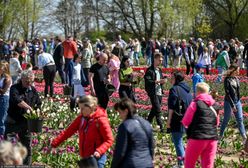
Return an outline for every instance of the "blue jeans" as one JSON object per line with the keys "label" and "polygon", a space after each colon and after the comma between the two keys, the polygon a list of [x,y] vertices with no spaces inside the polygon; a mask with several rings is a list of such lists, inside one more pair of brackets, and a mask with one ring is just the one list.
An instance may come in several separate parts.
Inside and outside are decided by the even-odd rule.
{"label": "blue jeans", "polygon": [[106,154],[104,154],[97,160],[98,164],[98,168],[104,168],[107,158]]}
{"label": "blue jeans", "polygon": [[225,70],[223,67],[218,66],[217,68],[218,72],[218,76],[216,81],[217,83],[221,83],[222,79],[222,75],[224,74]]}
{"label": "blue jeans", "polygon": [[167,68],[168,64],[168,55],[164,54],[163,56],[164,56],[163,60],[163,64],[164,68]]}
{"label": "blue jeans", "polygon": [[[243,138],[246,137],[246,133],[245,128],[243,122],[243,117],[242,106],[240,101],[238,101],[235,105],[235,106],[237,110],[237,112],[234,112],[235,117],[237,122],[239,131]],[[227,126],[231,116],[232,109],[230,104],[228,100],[227,102],[225,99],[224,104],[224,116],[223,120],[221,124],[220,133],[220,137],[223,137],[225,129]]]}
{"label": "blue jeans", "polygon": [[146,62],[149,67],[152,63],[152,52],[147,52],[146,55],[147,58],[145,59],[147,59]]}
{"label": "blue jeans", "polygon": [[134,52],[134,57],[136,66],[137,65],[139,65],[139,52]]}
{"label": "blue jeans", "polygon": [[[176,151],[176,152],[178,159],[178,165],[184,165],[183,159],[185,155],[185,153],[183,141],[183,136],[184,132],[173,132],[171,133],[172,137],[172,140],[174,144]],[[179,158],[180,156],[180,160]]]}
{"label": "blue jeans", "polygon": [[0,135],[4,135],[5,131],[5,121],[7,116],[7,112],[9,107],[9,96],[5,95],[0,95]]}

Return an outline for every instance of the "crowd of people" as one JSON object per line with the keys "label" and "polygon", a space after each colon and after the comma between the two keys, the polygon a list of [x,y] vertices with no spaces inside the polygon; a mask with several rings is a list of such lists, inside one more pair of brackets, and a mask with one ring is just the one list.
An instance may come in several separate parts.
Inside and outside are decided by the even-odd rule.
{"label": "crowd of people", "polygon": [[[103,40],[97,39],[95,45],[87,38],[81,41],[69,36],[64,41],[59,37],[51,38],[50,41],[35,39],[31,41],[12,41],[8,43],[0,39],[0,136],[5,139],[13,133],[18,134],[20,142],[28,149],[22,156],[26,156],[23,163],[27,165],[32,165],[31,133],[27,129],[27,120],[23,115],[29,110],[35,110],[41,106],[41,99],[33,83],[35,78],[34,70],[40,69],[43,73],[43,77],[45,81],[44,96],[54,97],[54,82],[57,70],[63,85],[72,88],[71,101],[77,102],[81,113],[67,128],[52,141],[51,147],[55,148],[78,131],[79,133],[79,146],[81,159],[80,164],[91,156],[95,158],[99,168],[104,167],[107,159],[106,151],[113,145],[114,141],[106,110],[112,92],[110,88],[119,93],[120,101],[115,104],[114,109],[119,112],[122,122],[118,129],[114,153],[111,167],[153,167],[154,151],[153,129],[151,125],[155,117],[161,133],[167,132],[171,134],[172,141],[175,147],[178,161],[177,167],[193,168],[200,155],[202,167],[213,168],[217,147],[217,141],[223,139],[225,129],[233,112],[237,121],[238,127],[244,143],[247,139],[246,131],[243,122],[243,115],[240,97],[240,85],[237,77],[241,68],[248,68],[248,39],[244,44],[236,38],[228,42],[224,40],[204,41],[200,38],[196,40],[192,38],[188,40],[156,39],[130,39],[127,44],[119,35],[114,43],[109,45]],[[218,68],[218,78],[215,83],[222,84],[223,76],[225,93],[223,122],[219,120],[219,103],[210,94],[210,87],[204,80],[203,73],[210,74],[210,68]],[[139,117],[135,106],[136,100],[134,88],[139,83],[138,76],[144,74],[145,89],[152,105],[151,111],[146,119]],[[163,75],[161,66],[166,68],[170,66],[177,68],[181,67],[184,61],[186,66],[186,74],[177,70],[172,74],[171,87],[168,98],[168,118],[165,124],[161,118],[162,108],[163,85],[169,80]],[[147,68],[146,72],[135,72],[132,66],[139,66],[141,57],[145,58]],[[184,76],[192,74],[192,89],[184,80]],[[186,132],[188,138],[186,148],[184,146],[183,137]],[[90,89],[90,95],[86,95],[86,89]],[[220,133],[217,132],[217,128],[220,123]]]}

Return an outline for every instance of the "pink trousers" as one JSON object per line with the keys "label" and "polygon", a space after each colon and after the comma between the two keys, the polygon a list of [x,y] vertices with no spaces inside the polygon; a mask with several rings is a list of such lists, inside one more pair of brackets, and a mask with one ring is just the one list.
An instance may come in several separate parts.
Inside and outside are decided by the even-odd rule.
{"label": "pink trousers", "polygon": [[185,164],[185,168],[195,168],[196,163],[200,155],[201,159],[201,167],[204,168],[213,168],[214,166],[214,160],[216,155],[217,147],[217,140],[203,140],[189,139],[187,142],[185,157],[184,164]]}

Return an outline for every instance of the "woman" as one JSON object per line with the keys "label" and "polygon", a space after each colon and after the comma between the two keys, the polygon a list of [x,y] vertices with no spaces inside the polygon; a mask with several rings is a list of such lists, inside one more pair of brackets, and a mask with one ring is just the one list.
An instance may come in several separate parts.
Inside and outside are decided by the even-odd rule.
{"label": "woman", "polygon": [[68,72],[69,86],[73,87],[73,98],[74,98],[86,95],[85,94],[85,91],[83,86],[84,84],[84,87],[87,82],[85,77],[84,74],[82,66],[80,63],[81,61],[81,57],[77,54],[75,54],[73,60],[70,61],[68,68]]}
{"label": "woman", "polygon": [[83,69],[84,75],[87,81],[87,86],[89,83],[89,77],[88,79],[89,74],[89,70],[91,66],[91,61],[92,55],[89,48],[89,42],[85,41],[83,46],[84,46],[82,53],[82,62],[81,62]]}
{"label": "woman", "polygon": [[46,98],[48,94],[48,90],[50,87],[50,95],[52,98],[54,91],[54,86],[53,86],[56,73],[56,68],[54,60],[51,54],[47,53],[44,52],[42,48],[39,49],[39,50],[38,63],[39,69],[43,69],[43,77],[45,81],[45,89],[44,93]]}
{"label": "woman", "polygon": [[113,54],[109,52],[107,52],[107,53],[109,57],[108,67],[109,67],[111,79],[112,81],[112,83],[115,87],[117,92],[119,89],[120,84],[119,77],[120,61],[118,57]]}
{"label": "woman", "polygon": [[118,132],[116,140],[116,144],[112,161],[111,168],[131,168],[129,167],[136,168],[152,168],[154,163],[152,163],[154,152],[154,146],[152,129],[150,123],[137,115],[136,110],[135,104],[129,98],[124,98],[114,106],[115,110],[119,112],[120,117],[123,121],[118,128]]}
{"label": "woman", "polygon": [[181,167],[184,165],[183,160],[185,152],[184,153],[183,135],[185,131],[184,132],[184,127],[182,126],[181,121],[186,110],[192,100],[192,96],[190,92],[190,88],[186,82],[184,81],[184,77],[183,73],[178,71],[179,72],[175,72],[172,76],[172,80],[173,86],[170,90],[169,93],[168,104],[169,114],[167,122],[167,131],[171,132],[172,140],[176,149],[176,153],[178,158],[178,166]]}
{"label": "woman", "polygon": [[130,58],[126,56],[122,59],[119,72],[120,87],[119,88],[119,97],[122,98],[127,97],[131,99],[132,101],[136,102],[135,99],[133,89],[132,82],[133,84],[133,70],[130,66]]}
{"label": "woman", "polygon": [[209,75],[209,71],[211,64],[211,57],[208,51],[208,49],[209,48],[205,47],[202,54],[200,56],[198,62],[198,64],[202,64],[205,69],[206,69],[206,74]]}
{"label": "woman", "polygon": [[107,116],[107,111],[102,108],[97,106],[97,98],[88,95],[79,99],[79,105],[81,113],[70,125],[69,127],[60,134],[52,141],[51,146],[55,148],[55,147],[59,146],[62,142],[69,138],[78,131],[79,135],[79,142],[80,156],[83,158],[87,158],[94,155],[97,160],[99,168],[104,168],[105,163],[107,159],[105,154],[110,147],[112,146],[113,142],[113,137],[112,132]]}
{"label": "woman", "polygon": [[7,116],[7,112],[9,107],[9,96],[10,88],[12,81],[11,83],[11,78],[9,72],[9,64],[6,62],[0,62],[0,136],[3,136],[5,132],[5,121]]}
{"label": "woman", "polygon": [[209,85],[203,82],[197,84],[197,96],[187,109],[182,121],[183,125],[187,128],[187,138],[188,138],[185,157],[185,168],[190,168],[194,167],[200,155],[201,158],[201,167],[206,168],[214,168],[214,161],[217,149],[217,142],[218,136],[217,129],[219,122],[219,117],[217,111],[219,108],[212,97],[209,93]]}
{"label": "woman", "polygon": [[237,64],[232,64],[226,74],[226,76],[224,80],[225,98],[224,99],[224,117],[221,126],[220,133],[220,137],[223,138],[225,129],[227,126],[231,116],[232,111],[233,112],[235,116],[238,126],[239,130],[244,142],[247,138],[245,128],[243,122],[243,118],[242,105],[240,99],[240,85],[239,80],[236,76],[240,75],[239,74],[239,68]]}

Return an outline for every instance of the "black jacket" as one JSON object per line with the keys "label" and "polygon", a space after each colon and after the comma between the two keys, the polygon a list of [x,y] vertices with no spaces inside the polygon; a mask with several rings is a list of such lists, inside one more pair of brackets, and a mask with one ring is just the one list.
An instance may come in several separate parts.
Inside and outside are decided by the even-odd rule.
{"label": "black jacket", "polygon": [[[207,104],[200,100],[196,102],[197,108],[192,121],[187,130],[187,138],[190,139],[199,139],[212,140],[216,140],[218,139],[217,128],[217,117]],[[213,105],[213,107],[216,111],[217,114],[218,112],[218,106]]]}
{"label": "black jacket", "polygon": [[[140,117],[136,116],[131,119],[126,120],[119,126],[116,140],[116,144],[112,161],[111,168],[151,168],[153,167],[152,158],[153,160],[154,148],[153,135],[151,126],[149,122]],[[141,125],[142,123],[143,127]]]}
{"label": "black jacket", "polygon": [[240,86],[239,79],[236,77],[226,77],[224,80],[225,97],[225,100],[229,101],[230,104],[232,108],[233,108],[236,103],[240,100],[240,90],[239,92]]}
{"label": "black jacket", "polygon": [[[156,77],[155,68],[153,65],[151,66],[147,69],[144,77],[145,81],[145,89],[149,97],[156,94],[156,83],[155,85]],[[161,79],[163,79],[162,72],[163,71],[159,68],[160,75]],[[161,83],[161,89],[162,87],[162,85]],[[162,89],[162,93],[163,93],[163,89]]]}
{"label": "black jacket", "polygon": [[60,44],[62,43],[58,44],[55,48],[53,55],[54,60],[56,65],[59,66],[57,65],[62,65],[63,63],[63,61],[64,53],[62,44]]}
{"label": "black jacket", "polygon": [[41,101],[39,97],[38,93],[34,87],[32,85],[29,89],[22,87],[22,86],[21,82],[11,86],[10,90],[10,94],[8,115],[14,120],[18,123],[25,122],[26,120],[23,115],[24,114],[26,113],[26,110],[22,108],[21,108],[17,105],[22,101],[26,102],[26,103],[34,109],[36,109],[40,107],[41,105]]}

